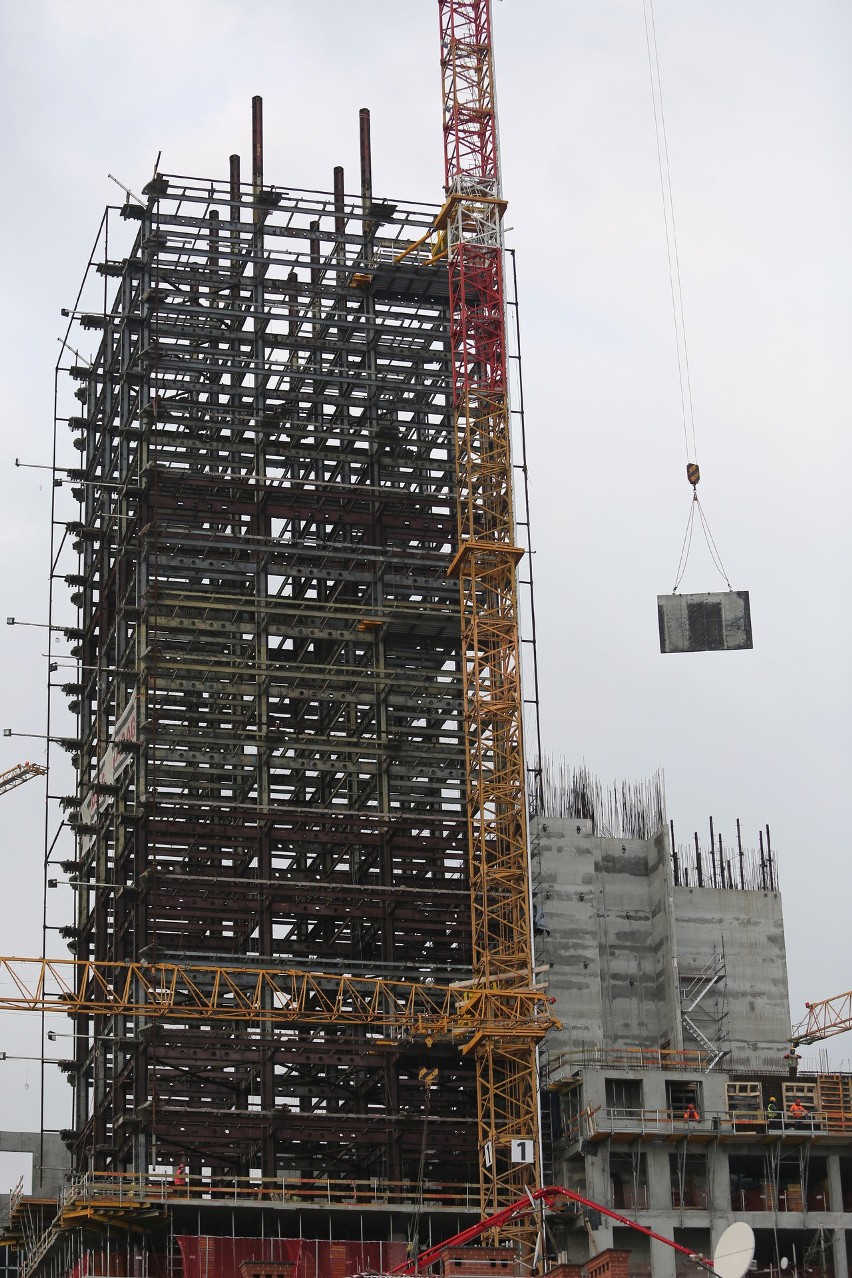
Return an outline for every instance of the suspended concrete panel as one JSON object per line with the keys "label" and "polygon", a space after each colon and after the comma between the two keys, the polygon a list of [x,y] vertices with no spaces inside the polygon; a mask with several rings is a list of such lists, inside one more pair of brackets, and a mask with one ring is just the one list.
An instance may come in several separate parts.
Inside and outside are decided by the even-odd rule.
{"label": "suspended concrete panel", "polygon": [[658,595],[658,615],[661,653],[673,653],[749,649],[753,648],[749,596],[748,591],[728,591],[715,593]]}

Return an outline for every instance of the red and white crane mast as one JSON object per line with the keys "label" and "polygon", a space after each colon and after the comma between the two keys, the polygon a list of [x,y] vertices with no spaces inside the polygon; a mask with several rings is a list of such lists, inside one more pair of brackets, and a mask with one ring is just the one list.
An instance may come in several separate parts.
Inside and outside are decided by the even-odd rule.
{"label": "red and white crane mast", "polygon": [[[443,91],[446,199],[436,224],[445,237],[448,258],[453,399],[456,444],[457,544],[449,572],[461,582],[464,720],[467,757],[468,816],[474,986],[531,990],[533,974],[517,591],[517,564],[523,552],[515,545],[503,279],[503,215],[506,207],[501,188],[495,103],[490,0],[439,0]],[[479,1113],[479,1147],[484,1211],[497,1212],[539,1183],[539,1115],[535,1046],[545,1027],[521,1031],[490,1022],[482,1025],[466,1048],[476,1058]],[[515,1226],[520,1243],[529,1246],[529,1225]]]}

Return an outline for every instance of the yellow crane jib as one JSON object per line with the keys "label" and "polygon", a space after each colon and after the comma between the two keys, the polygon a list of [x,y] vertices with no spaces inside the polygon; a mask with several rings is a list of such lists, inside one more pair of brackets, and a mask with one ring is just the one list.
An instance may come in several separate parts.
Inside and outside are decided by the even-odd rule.
{"label": "yellow crane jib", "polygon": [[46,774],[46,767],[28,762],[24,762],[13,766],[0,774],[0,794],[5,793],[29,780]]}
{"label": "yellow crane jib", "polygon": [[820,1001],[805,1004],[807,1011],[805,1018],[793,1029],[791,1044],[794,1051],[800,1045],[807,1045],[852,1030],[852,989],[842,994]]}
{"label": "yellow crane jib", "polygon": [[456,986],[246,965],[238,966],[0,957],[0,1010],[58,1012],[73,1015],[117,1015],[174,1022],[205,1020],[291,1024],[354,1024],[426,1039],[448,1038],[457,1042],[481,1032],[538,1040],[556,1023],[544,989],[460,989]]}

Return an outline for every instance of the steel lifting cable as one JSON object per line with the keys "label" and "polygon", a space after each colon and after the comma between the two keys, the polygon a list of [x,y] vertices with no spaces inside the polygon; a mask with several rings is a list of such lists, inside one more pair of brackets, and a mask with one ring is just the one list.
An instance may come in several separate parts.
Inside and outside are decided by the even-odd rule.
{"label": "steel lifting cable", "polygon": [[[697,509],[702,530],[713,563],[730,590],[732,589],[729,579],[698,496],[696,486],[700,477],[697,465],[692,464],[688,465],[688,475],[693,486],[693,494],[691,502],[674,585],[672,593],[676,593],[684,575],[688,561],[694,527],[694,517]],[[692,472],[696,474],[692,479]]]}
{"label": "steel lifting cable", "polygon": [[672,593],[676,593],[684,574],[690,550],[694,525],[694,515],[697,498],[697,492],[694,499],[690,504],[689,513],[674,585]]}
{"label": "steel lifting cable", "polygon": [[689,435],[687,425],[687,406],[688,402],[692,441],[692,454],[697,464],[697,450],[687,344],[686,340],[683,302],[666,130],[653,4],[653,0],[643,0],[643,10],[658,164],[666,243],[673,321],[675,336],[685,449],[688,463],[690,459]]}
{"label": "steel lifting cable", "polygon": [[697,495],[697,491],[694,489],[693,504],[698,510],[707,546],[714,564],[730,590],[731,586],[714,539],[710,530],[709,524]]}
{"label": "steel lifting cable", "polygon": [[693,536],[695,511],[698,511],[700,524],[712,561],[730,590],[730,583],[697,493],[700,475],[681,279],[673,198],[653,0],[643,0],[643,11],[665,234],[682,415],[682,421],[687,464],[687,477],[693,491],[673,592],[677,592],[687,566]]}

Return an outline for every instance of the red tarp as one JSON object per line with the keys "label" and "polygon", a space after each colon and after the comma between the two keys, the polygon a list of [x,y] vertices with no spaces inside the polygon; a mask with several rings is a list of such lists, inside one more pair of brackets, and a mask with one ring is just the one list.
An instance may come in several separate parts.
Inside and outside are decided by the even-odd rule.
{"label": "red tarp", "polygon": [[177,1237],[183,1264],[183,1278],[240,1278],[240,1264],[252,1265],[267,1262],[277,1264],[289,1262],[295,1264],[294,1278],[347,1278],[351,1275],[368,1272],[386,1273],[406,1259],[406,1245],[403,1241],[394,1243],[324,1240],[183,1235]]}

